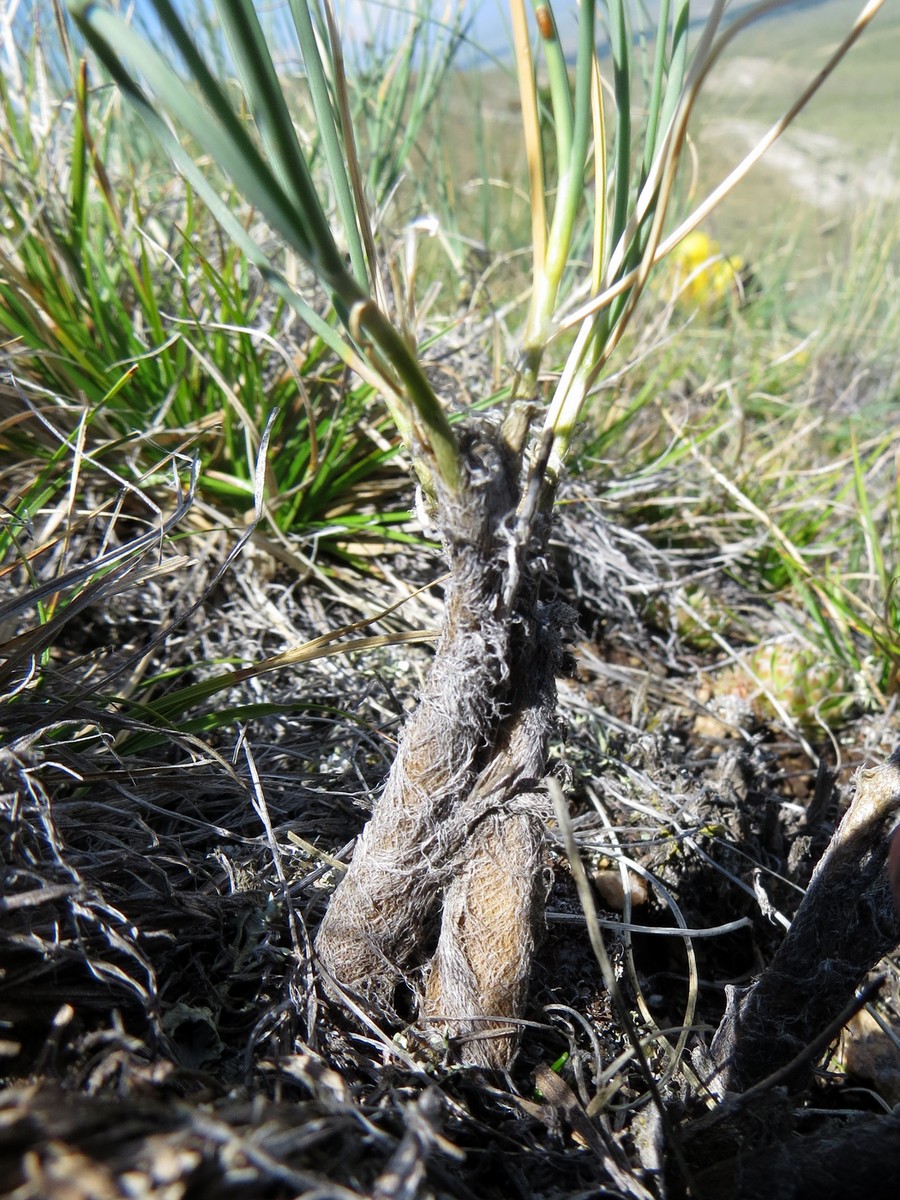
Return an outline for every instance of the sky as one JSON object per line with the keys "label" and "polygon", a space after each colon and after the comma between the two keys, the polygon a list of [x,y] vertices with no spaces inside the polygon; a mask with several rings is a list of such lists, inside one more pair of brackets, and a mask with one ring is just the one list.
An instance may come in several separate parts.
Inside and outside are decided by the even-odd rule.
{"label": "sky", "polygon": [[[460,12],[466,21],[471,23],[471,36],[473,41],[490,50],[499,49],[507,44],[508,17],[506,0],[432,0],[432,10],[435,16],[451,22]],[[404,5],[403,0],[335,0],[346,37],[366,40],[372,33],[398,29],[404,7],[411,8],[412,4]],[[569,0],[564,0],[564,6],[569,8]]]}
{"label": "sky", "polygon": [[[434,17],[452,23],[454,16],[462,15],[468,26],[469,54],[463,51],[456,60],[463,65],[484,60],[484,54],[509,59],[511,42],[507,0],[333,0],[344,32],[345,46],[363,46],[373,41],[383,47],[395,45],[401,39],[411,11],[429,6]],[[574,51],[577,22],[578,0],[553,0],[553,6],[565,49]],[[286,32],[283,57],[290,57],[296,44],[290,29],[290,13],[288,0],[259,0],[258,7],[278,24],[283,21]],[[631,14],[644,13],[653,21],[659,10],[660,0],[627,0]],[[714,0],[691,0],[691,15],[694,20],[702,19],[712,7]],[[152,0],[134,0],[137,11],[153,28]],[[196,11],[199,0],[174,0],[175,9],[189,21],[191,10]],[[785,7],[814,5],[822,0],[786,0]],[[750,0],[729,0],[729,11],[733,13],[747,6]],[[598,26],[602,30],[606,3],[597,2]],[[531,13],[532,1],[526,0],[526,8]]]}
{"label": "sky", "polygon": [[[508,6],[506,0],[432,0],[432,9],[435,15],[449,20],[460,11],[469,24],[471,41],[478,46],[492,53],[507,51],[510,44]],[[389,23],[396,20],[398,10],[402,10],[402,0],[336,0],[344,18],[344,27],[352,37],[353,31]],[[556,0],[553,6],[561,25],[575,26],[578,0]]]}
{"label": "sky", "polygon": [[[469,23],[469,36],[474,48],[504,57],[508,55],[510,44],[508,0],[431,0],[432,11],[437,16],[452,19],[453,14],[461,12]],[[345,36],[363,41],[372,34],[397,28],[403,11],[415,6],[414,0],[333,0],[341,12]],[[564,47],[574,49],[577,24],[578,0],[552,0]],[[635,22],[639,13],[645,13],[645,18],[655,22],[660,6],[660,0],[627,0]],[[712,9],[715,0],[691,0],[691,16],[693,21],[702,20]],[[814,6],[822,0],[785,0],[784,8]],[[733,14],[749,6],[751,0],[729,0],[728,11]],[[599,0],[597,7],[598,28],[602,28],[606,4]],[[532,0],[526,0],[526,8],[531,12]]]}

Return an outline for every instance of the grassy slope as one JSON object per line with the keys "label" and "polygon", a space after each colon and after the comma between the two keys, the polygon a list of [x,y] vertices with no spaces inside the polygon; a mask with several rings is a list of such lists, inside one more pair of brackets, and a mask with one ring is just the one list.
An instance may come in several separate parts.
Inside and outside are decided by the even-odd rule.
{"label": "grassy slope", "polygon": [[[862,209],[882,191],[897,197],[892,115],[900,109],[900,77],[893,67],[900,47],[900,13],[888,6],[782,141],[739,190],[723,206],[713,222],[719,235],[751,256],[767,252],[780,226],[785,236],[803,231],[802,257],[812,264],[824,254],[824,236],[836,241]],[[814,9],[778,16],[752,27],[734,44],[711,78],[710,90],[700,104],[697,132],[703,183],[717,180],[746,148],[748,132],[766,127],[784,111],[798,87],[819,69],[860,6],[853,0],[833,0]],[[719,115],[724,106],[728,118]]]}
{"label": "grassy slope", "polygon": [[[831,237],[856,217],[859,204],[878,197],[881,175],[889,195],[893,185],[892,115],[900,109],[900,78],[894,68],[900,44],[900,14],[888,6],[782,141],[717,212],[711,224],[717,234],[747,257],[757,258],[771,251],[773,239],[795,239],[799,231],[804,266],[822,261],[824,236]],[[831,0],[812,9],[776,14],[744,31],[720,61],[699,104],[693,130],[699,153],[698,195],[719,181],[749,147],[749,133],[763,130],[783,113],[801,85],[812,78],[860,8],[856,0]],[[519,133],[518,96],[515,78],[506,66],[495,65],[459,76],[442,118],[453,133],[443,146],[461,179],[480,175],[479,141],[492,179],[507,187],[523,178],[524,158]],[[527,212],[524,195],[510,202],[509,224],[495,228],[495,238],[526,227]],[[473,117],[473,101],[483,104],[484,124]],[[459,135],[459,122],[467,126],[467,136]]]}

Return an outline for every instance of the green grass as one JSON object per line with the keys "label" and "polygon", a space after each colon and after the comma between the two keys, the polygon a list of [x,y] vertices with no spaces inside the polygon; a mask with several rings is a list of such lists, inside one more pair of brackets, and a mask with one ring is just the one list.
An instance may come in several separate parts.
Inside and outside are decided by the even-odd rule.
{"label": "green grass", "polygon": [[[11,369],[85,411],[85,436],[94,444],[126,443],[139,431],[150,456],[123,454],[123,467],[139,479],[160,445],[200,458],[199,492],[239,522],[253,509],[256,465],[266,446],[266,518],[278,533],[291,532],[347,558],[346,546],[407,540],[407,504],[382,503],[403,477],[384,415],[374,408],[371,383],[350,380],[333,350],[341,343],[328,322],[305,310],[314,328],[303,327],[284,299],[265,285],[268,272],[301,270],[288,253],[274,248],[270,266],[252,262],[224,235],[203,200],[187,182],[174,178],[162,154],[130,111],[78,61],[68,75],[57,66],[49,96],[39,84],[53,69],[45,45],[33,47],[24,70],[25,87],[16,95],[7,79],[0,85],[3,231],[0,247],[0,326],[10,350]],[[25,418],[6,427],[9,449],[22,457],[47,454],[39,423]],[[272,241],[257,217],[215,174],[212,180],[236,220]],[[378,164],[376,186],[390,187],[408,152],[404,147]],[[300,88],[297,102],[309,105]]]}

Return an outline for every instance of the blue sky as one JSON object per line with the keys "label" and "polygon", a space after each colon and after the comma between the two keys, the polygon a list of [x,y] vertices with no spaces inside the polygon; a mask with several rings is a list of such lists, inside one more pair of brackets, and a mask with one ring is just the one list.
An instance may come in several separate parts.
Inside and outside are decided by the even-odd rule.
{"label": "blue sky", "polygon": [[[505,55],[510,46],[508,0],[431,0],[431,12],[437,18],[452,19],[453,14],[461,12],[470,22],[470,37],[473,43],[489,53]],[[403,11],[414,8],[417,0],[333,0],[341,14],[345,37],[362,39],[400,28]],[[577,23],[578,0],[551,0],[565,46],[574,48]],[[629,0],[629,7],[635,22],[648,19],[655,22],[661,0]],[[713,7],[713,0],[691,0],[691,20],[702,20]],[[783,0],[783,8],[814,6],[823,0]],[[748,6],[751,0],[730,0],[728,8],[733,14]],[[602,28],[605,5],[602,1],[597,4],[598,25]],[[528,0],[526,7],[530,11],[533,4]]]}
{"label": "blue sky", "polygon": [[[471,21],[470,34],[472,41],[490,52],[505,51],[509,45],[509,28],[508,5],[506,0],[432,0],[432,12],[437,18],[450,17],[461,11],[467,21]],[[400,0],[337,0],[345,29],[352,38],[354,32],[394,23],[404,6]],[[556,0],[553,6],[562,27],[574,28],[577,20],[577,0]]]}
{"label": "blue sky", "polygon": [[[333,0],[337,9],[346,44],[364,44],[373,38],[382,44],[394,44],[401,39],[410,11],[427,6],[428,0]],[[429,0],[433,18],[451,21],[461,13],[468,22],[473,55],[461,55],[459,61],[465,62],[481,56],[478,51],[507,58],[510,47],[508,0]],[[574,48],[577,23],[578,0],[553,0],[553,6],[565,46]],[[260,0],[259,9],[279,23],[284,20],[289,30],[290,18],[287,0]],[[628,0],[632,14],[646,14],[652,21],[659,10],[659,0]],[[714,0],[691,0],[691,15],[694,20],[704,17],[712,6]],[[201,0],[174,0],[175,7],[189,23],[192,10],[196,11]],[[150,0],[134,0],[137,10],[153,24]],[[816,4],[822,0],[785,0],[785,7]],[[750,0],[730,0],[729,9],[733,12],[746,6]],[[289,32],[283,50],[290,57],[294,41]],[[602,1],[597,5],[598,23],[602,27],[605,5]],[[527,0],[526,7],[530,11],[533,5]]]}

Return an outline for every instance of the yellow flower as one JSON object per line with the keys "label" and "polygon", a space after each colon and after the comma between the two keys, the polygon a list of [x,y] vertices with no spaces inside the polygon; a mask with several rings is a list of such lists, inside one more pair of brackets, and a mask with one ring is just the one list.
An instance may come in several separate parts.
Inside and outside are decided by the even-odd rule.
{"label": "yellow flower", "polygon": [[677,302],[710,314],[717,312],[731,297],[743,302],[746,286],[752,278],[744,260],[739,256],[725,256],[717,242],[704,232],[694,231],[686,236],[673,251],[671,257],[674,270],[672,296]]}

